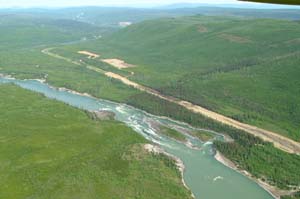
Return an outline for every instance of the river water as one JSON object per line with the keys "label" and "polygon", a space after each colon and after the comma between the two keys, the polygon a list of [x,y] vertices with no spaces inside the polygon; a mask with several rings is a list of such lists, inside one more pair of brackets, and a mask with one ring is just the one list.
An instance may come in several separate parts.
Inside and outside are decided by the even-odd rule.
{"label": "river water", "polygon": [[197,199],[272,199],[272,196],[253,181],[233,170],[223,165],[214,159],[214,153],[210,142],[204,143],[197,139],[187,136],[187,138],[194,147],[192,148],[167,137],[159,135],[152,126],[154,121],[170,127],[175,127],[189,129],[193,128],[188,125],[165,118],[158,117],[147,113],[143,111],[129,106],[95,98],[74,93],[61,89],[54,88],[35,80],[17,80],[8,78],[0,77],[0,83],[14,83],[23,88],[44,94],[46,97],[58,100],[66,103],[72,106],[91,111],[102,110],[110,111],[116,113],[116,120],[123,122],[150,141],[157,144],[167,152],[181,159],[185,165],[184,178],[187,185],[191,190]]}

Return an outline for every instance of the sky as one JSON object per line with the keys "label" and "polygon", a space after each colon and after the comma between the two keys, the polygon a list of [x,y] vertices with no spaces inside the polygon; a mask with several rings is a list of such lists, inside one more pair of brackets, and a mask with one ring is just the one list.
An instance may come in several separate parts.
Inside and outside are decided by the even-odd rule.
{"label": "sky", "polygon": [[144,7],[155,6],[172,4],[179,3],[193,3],[216,4],[237,4],[242,5],[246,3],[235,0],[0,0],[0,8],[15,7],[58,7],[81,6],[123,6]]}
{"label": "sky", "polygon": [[232,4],[241,3],[235,0],[0,0],[0,7],[45,7],[43,6],[50,7],[56,7],[79,6],[89,5],[108,6],[147,6],[164,5],[184,2],[185,3],[203,3],[226,4]]}

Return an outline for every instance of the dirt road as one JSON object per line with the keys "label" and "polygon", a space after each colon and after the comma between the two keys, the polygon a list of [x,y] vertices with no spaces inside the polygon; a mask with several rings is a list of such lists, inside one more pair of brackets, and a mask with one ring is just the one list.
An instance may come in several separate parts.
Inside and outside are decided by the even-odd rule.
{"label": "dirt road", "polygon": [[275,147],[287,152],[290,153],[300,154],[300,143],[292,140],[288,138],[267,130],[262,129],[248,124],[242,123],[220,114],[209,110],[197,105],[195,105],[187,101],[183,101],[179,99],[169,96],[164,95],[155,90],[132,81],[118,74],[111,72],[105,71],[96,67],[83,63],[79,63],[68,58],[49,52],[53,49],[49,48],[42,51],[43,53],[56,58],[61,59],[74,64],[84,66],[88,69],[118,80],[127,85],[148,93],[149,94],[156,96],[160,98],[176,104],[181,106],[191,111],[205,116],[214,120],[222,123],[236,128],[244,131],[250,134],[257,136],[266,141],[273,143]]}

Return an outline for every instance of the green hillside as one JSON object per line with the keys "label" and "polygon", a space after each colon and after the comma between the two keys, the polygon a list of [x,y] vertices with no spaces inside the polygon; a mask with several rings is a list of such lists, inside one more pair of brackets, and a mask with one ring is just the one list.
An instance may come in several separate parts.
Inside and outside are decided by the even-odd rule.
{"label": "green hillside", "polygon": [[[142,8],[109,7],[79,7],[57,8],[48,9],[44,8],[12,9],[0,9],[0,15],[2,16],[14,14],[21,15],[29,15],[41,18],[61,19],[74,20],[102,27],[109,27],[115,29],[119,27],[119,22],[129,21],[135,23],[136,23],[151,19],[158,19],[164,17],[174,17],[198,15],[213,16],[236,16],[258,18],[272,18],[285,19],[300,20],[300,15],[299,11],[295,6],[295,9],[270,9],[265,6],[260,6],[249,7],[248,4],[239,4],[240,8],[229,7],[225,7],[221,4],[212,5],[194,4],[176,4],[174,5],[164,6],[158,7],[154,9]],[[253,7],[258,7],[261,9],[256,9]]]}
{"label": "green hillside", "polygon": [[26,14],[8,14],[6,15],[1,15],[0,22],[0,40],[1,44],[0,51],[4,50],[20,48],[31,47],[42,45],[48,45],[52,43],[57,43],[70,42],[75,40],[79,40],[85,37],[88,38],[93,38],[94,35],[100,34],[101,30],[88,24],[80,22],[64,19],[51,19],[39,17],[34,15]]}
{"label": "green hillside", "polygon": [[280,198],[282,199],[300,199],[300,192],[297,192],[295,195],[291,196],[286,196]]}
{"label": "green hillside", "polygon": [[183,187],[180,174],[172,160],[162,155],[152,155],[142,149],[142,144],[148,143],[144,138],[121,123],[114,121],[98,121],[90,119],[85,112],[68,106],[62,103],[47,99],[42,96],[11,85],[0,85],[0,107],[1,111],[0,120],[0,198],[12,199],[27,198],[61,198],[65,199],[72,198],[90,199],[103,198],[156,198],[176,198],[180,199],[191,198],[189,192]]}
{"label": "green hillside", "polygon": [[[210,17],[194,16],[196,17],[168,18],[143,22],[117,32],[98,41],[72,46],[64,47],[64,51],[76,53],[80,49],[90,50],[100,54],[106,58],[116,58],[123,59],[127,62],[138,66],[126,70],[135,72],[131,79],[143,84],[154,88],[166,94],[190,101],[226,115],[238,120],[272,130],[296,140],[300,140],[299,130],[300,126],[300,83],[299,79],[300,71],[300,24],[296,21],[291,21],[268,19],[249,19],[233,17]],[[104,67],[102,63],[92,62],[100,67]]]}
{"label": "green hillside", "polygon": [[[300,22],[269,19],[250,19],[235,17],[210,17],[200,16],[176,18],[167,18],[142,22],[113,33],[110,28],[96,26],[69,19],[69,13],[62,19],[36,15],[24,14],[2,15],[0,21],[0,74],[9,74],[19,79],[32,78],[45,78],[51,86],[64,87],[101,98],[125,103],[157,115],[165,116],[203,128],[226,134],[235,139],[234,143],[215,142],[215,148],[253,175],[281,188],[291,188],[290,186],[299,186],[299,157],[281,151],[274,146],[244,132],[221,124],[213,120],[187,110],[182,107],[129,87],[117,81],[78,65],[48,56],[41,52],[44,48],[54,47],[52,51],[76,61],[81,60],[91,65],[121,74],[133,80],[154,88],[166,94],[190,101],[238,120],[272,130],[299,141],[300,137],[300,46]],[[17,192],[19,198],[37,197],[33,192],[54,198],[71,198],[75,195],[82,198],[95,198],[95,194],[100,193],[107,198],[124,196],[133,199],[132,194],[140,190],[139,198],[155,198],[150,194],[168,190],[162,198],[184,198],[189,196],[178,181],[178,173],[172,168],[166,167],[171,162],[163,157],[155,157],[142,154],[144,158],[129,163],[120,159],[120,153],[132,152],[134,157],[142,157],[135,151],[142,151],[135,146],[146,141],[121,124],[112,121],[98,122],[90,120],[83,112],[43,98],[35,94],[10,86],[0,86],[0,109],[7,111],[0,115],[0,143],[1,154],[0,159],[1,179],[0,198],[13,198],[10,193]],[[121,70],[117,69],[96,59],[90,59],[76,52],[80,50],[86,50],[100,54],[102,58],[120,58],[137,67]],[[166,177],[158,179],[151,169],[158,168]],[[109,163],[114,169],[103,168],[103,155]],[[146,181],[141,181],[139,170],[146,170]],[[161,132],[180,139],[175,132]],[[146,193],[143,188],[150,185],[154,189]],[[105,142],[102,147],[97,141],[109,137]],[[127,175],[117,178],[119,169]],[[164,186],[159,187],[155,184],[156,180]],[[74,137],[70,138],[69,133],[75,133]],[[93,149],[104,151],[99,154]],[[94,39],[101,34],[105,37]],[[77,195],[78,191],[82,193],[82,197]],[[203,138],[197,131],[196,136]],[[52,158],[59,152],[57,159]],[[94,187],[105,187],[98,190]],[[22,128],[22,135],[18,134]],[[114,186],[119,189],[113,191]]]}
{"label": "green hillside", "polygon": [[41,18],[31,14],[11,14],[9,15],[4,15],[0,20],[0,74],[9,74],[17,78],[23,79],[30,78],[37,78],[41,79],[47,77],[47,82],[54,86],[64,87],[83,92],[87,92],[95,96],[117,101],[123,101],[130,95],[140,93],[118,82],[110,80],[107,78],[96,74],[81,67],[44,55],[41,51],[45,48],[63,44],[70,44],[76,41],[84,42],[83,38],[89,39],[93,39],[100,34],[107,31],[107,28],[100,28],[81,22],[70,20],[61,19]]}

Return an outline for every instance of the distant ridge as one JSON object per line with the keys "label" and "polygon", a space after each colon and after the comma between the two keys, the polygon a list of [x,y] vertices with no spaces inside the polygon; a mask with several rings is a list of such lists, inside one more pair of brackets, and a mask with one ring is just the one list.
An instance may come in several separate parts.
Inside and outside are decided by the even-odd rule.
{"label": "distant ridge", "polygon": [[279,4],[290,5],[300,5],[300,1],[298,0],[239,0],[242,1],[254,2],[265,3]]}
{"label": "distant ridge", "polygon": [[[189,8],[208,7],[231,8],[238,8],[257,9],[295,9],[295,6],[288,5],[270,4],[260,3],[269,0],[248,0],[253,2],[247,2],[247,0],[241,0],[246,2],[242,3],[236,4],[215,4],[195,3],[181,3],[171,4],[163,6],[156,7],[156,8],[163,9],[176,9]],[[272,0],[275,1],[277,1],[276,0]],[[281,0],[277,0],[279,1],[281,1]],[[299,0],[295,0],[297,1]]]}

